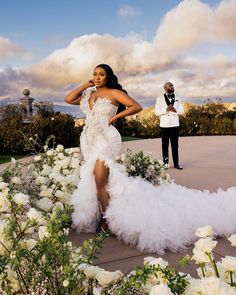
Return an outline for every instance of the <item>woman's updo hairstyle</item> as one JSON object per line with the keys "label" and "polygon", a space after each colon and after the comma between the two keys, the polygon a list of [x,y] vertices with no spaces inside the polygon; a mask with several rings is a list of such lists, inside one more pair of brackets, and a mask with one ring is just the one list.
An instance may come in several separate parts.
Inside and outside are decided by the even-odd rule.
{"label": "woman's updo hairstyle", "polygon": [[[97,68],[99,67],[105,70],[106,74],[107,83],[106,86],[111,89],[117,89],[122,91],[126,93],[127,95],[127,91],[122,88],[122,86],[118,83],[118,79],[116,75],[114,73],[112,69],[109,65],[105,64],[100,64],[95,67]],[[115,126],[120,131],[122,127],[122,119],[118,119]],[[122,104],[120,102],[118,108],[117,113],[121,112],[127,108]]]}

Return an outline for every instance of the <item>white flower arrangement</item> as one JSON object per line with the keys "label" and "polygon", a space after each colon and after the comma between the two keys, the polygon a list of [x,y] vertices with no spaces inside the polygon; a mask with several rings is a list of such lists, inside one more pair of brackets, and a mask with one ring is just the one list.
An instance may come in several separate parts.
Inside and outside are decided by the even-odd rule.
{"label": "white flower arrangement", "polygon": [[[235,295],[236,281],[236,257],[226,256],[216,263],[213,252],[218,242],[212,239],[213,231],[210,225],[197,229],[196,234],[200,239],[196,242],[191,259],[200,267],[196,270],[200,278],[196,279],[187,274],[179,273],[162,258],[148,257],[144,258],[144,265],[137,268],[128,274],[124,274],[119,270],[110,272],[92,264],[95,253],[101,246],[103,241],[107,234],[102,234],[93,240],[86,240],[81,247],[74,247],[68,238],[72,210],[69,205],[70,196],[78,181],[81,162],[79,149],[65,149],[60,145],[49,153],[48,147],[45,147],[45,152],[35,157],[29,168],[27,176],[23,177],[20,172],[20,167],[18,161],[12,161],[9,168],[1,173],[0,180],[0,289],[3,295],[14,294],[71,294],[118,295],[122,294],[133,295],[169,295],[174,294],[193,295],[197,294],[206,295],[216,294],[223,295]],[[164,181],[170,181],[165,173],[165,168],[161,161],[151,160],[149,156],[142,152],[134,154],[129,151],[117,161],[123,164],[132,176],[142,177],[156,185]],[[236,233],[228,238],[232,246],[236,247]],[[186,257],[186,261],[190,259]]]}
{"label": "white flower arrangement", "polygon": [[137,152],[139,153],[134,153],[129,149],[127,149],[126,153],[122,155],[119,157],[117,157],[116,162],[125,166],[126,172],[128,176],[139,177],[144,179],[149,182],[150,182],[154,185],[159,185],[163,183],[167,183],[171,182],[171,180],[170,176],[166,171],[167,167],[168,168],[166,164],[165,164],[160,160],[152,160],[148,154],[143,151]]}

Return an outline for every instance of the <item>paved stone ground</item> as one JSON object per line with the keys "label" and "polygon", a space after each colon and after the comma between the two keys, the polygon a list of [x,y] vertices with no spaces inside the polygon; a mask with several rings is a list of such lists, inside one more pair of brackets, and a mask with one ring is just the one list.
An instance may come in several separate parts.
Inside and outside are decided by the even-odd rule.
{"label": "paved stone ground", "polygon": [[[180,138],[180,163],[184,166],[184,170],[177,170],[171,167],[168,171],[172,178],[174,178],[176,183],[188,187],[202,190],[206,189],[212,191],[218,190],[219,188],[226,189],[231,186],[236,186],[236,136],[204,136],[200,137],[184,137]],[[133,269],[135,266],[143,264],[143,258],[146,256],[160,256],[153,253],[145,253],[140,251],[125,244],[114,237],[110,237],[105,242],[102,248],[101,253],[95,263],[108,270],[115,270],[119,269],[126,273]],[[147,139],[149,140],[132,141],[123,143],[121,153],[125,152],[128,147],[134,151],[143,150],[150,153],[153,158],[161,159],[161,143],[160,139]],[[192,261],[189,265],[182,269],[178,268],[178,258],[185,254],[191,254],[192,247],[191,247],[184,253],[173,253],[168,251],[161,257],[180,270],[189,273],[193,276],[196,276],[195,264]],[[236,256],[236,250],[231,247],[227,239],[220,238],[214,252],[216,259],[226,255]],[[94,234],[84,233],[78,234],[72,231],[68,237],[75,245],[80,245],[85,239],[94,237]],[[24,162],[30,162],[30,157],[20,160]],[[7,164],[2,164],[0,169],[4,168]]]}

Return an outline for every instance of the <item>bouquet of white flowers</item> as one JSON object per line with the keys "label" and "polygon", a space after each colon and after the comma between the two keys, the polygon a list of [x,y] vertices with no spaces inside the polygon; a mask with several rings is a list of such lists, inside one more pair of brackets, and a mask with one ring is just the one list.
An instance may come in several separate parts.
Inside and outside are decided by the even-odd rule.
{"label": "bouquet of white flowers", "polygon": [[154,185],[159,185],[166,182],[171,182],[171,179],[168,173],[166,173],[167,166],[160,160],[155,160],[157,159],[152,160],[148,154],[143,151],[139,151],[138,153],[134,153],[129,149],[127,149],[126,153],[121,156],[122,157],[117,157],[117,158],[116,162],[121,164],[124,165],[128,176],[132,176],[135,177],[137,176],[142,178],[149,182],[150,182]]}

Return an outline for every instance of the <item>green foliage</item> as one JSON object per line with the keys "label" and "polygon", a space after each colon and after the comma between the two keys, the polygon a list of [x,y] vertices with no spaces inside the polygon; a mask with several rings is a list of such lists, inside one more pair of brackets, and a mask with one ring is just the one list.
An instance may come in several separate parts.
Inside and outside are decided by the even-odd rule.
{"label": "green foliage", "polygon": [[[231,135],[236,134],[236,110],[228,110],[225,106],[221,101],[213,102],[209,100],[203,105],[190,105],[188,109],[185,114],[180,116],[180,135],[183,136],[206,135]],[[123,125],[123,129],[121,130],[121,134],[127,136],[135,136],[145,138],[151,138],[160,137],[159,117],[155,115],[153,109],[151,109],[143,115],[138,115],[132,118],[126,118]]]}
{"label": "green foliage", "polygon": [[0,149],[2,154],[11,154],[22,153],[24,150],[25,141],[20,132],[21,131],[27,134],[28,126],[22,122],[24,114],[24,110],[21,106],[15,105],[6,105],[0,107],[0,111],[2,117],[0,121]]}
{"label": "green foliage", "polygon": [[[24,110],[21,106],[13,105],[2,106],[0,110],[2,117],[0,121],[0,146],[1,154],[26,154],[38,152],[42,147],[47,138],[51,135],[55,135],[55,141],[57,144],[61,144],[65,147],[73,147],[79,145],[79,136],[81,132],[81,128],[76,127],[73,116],[57,112],[54,112],[52,103],[44,103],[42,104],[38,103],[35,107],[37,112],[30,124],[22,122],[24,114]],[[37,143],[32,147],[33,140],[35,142],[37,137]],[[33,139],[30,143],[29,139]]]}

